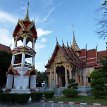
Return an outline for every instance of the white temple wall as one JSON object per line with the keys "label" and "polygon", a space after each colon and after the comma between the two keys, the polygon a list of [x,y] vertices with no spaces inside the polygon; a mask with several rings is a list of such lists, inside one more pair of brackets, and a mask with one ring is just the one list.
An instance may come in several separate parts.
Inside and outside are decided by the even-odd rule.
{"label": "white temple wall", "polygon": [[36,75],[31,75],[30,78],[30,89],[35,89],[36,87]]}
{"label": "white temple wall", "polygon": [[6,89],[12,89],[13,81],[13,75],[12,74],[8,74],[7,77]]}
{"label": "white temple wall", "polygon": [[16,89],[20,89],[22,81],[20,77],[21,76],[16,76],[15,74],[14,79],[14,88]]}
{"label": "white temple wall", "polygon": [[22,81],[22,89],[28,89],[29,85],[29,76],[23,76]]}

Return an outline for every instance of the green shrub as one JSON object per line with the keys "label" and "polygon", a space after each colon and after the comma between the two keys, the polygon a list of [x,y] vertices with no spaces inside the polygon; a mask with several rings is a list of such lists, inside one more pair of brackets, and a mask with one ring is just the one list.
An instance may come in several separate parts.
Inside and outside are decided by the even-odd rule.
{"label": "green shrub", "polygon": [[72,89],[69,88],[62,91],[62,92],[64,96],[69,97],[76,97],[78,93],[77,90],[76,90],[72,88]]}
{"label": "green shrub", "polygon": [[40,101],[42,97],[43,93],[39,92],[33,92],[35,93],[31,93],[31,97],[32,101]]}
{"label": "green shrub", "polygon": [[69,79],[68,84],[69,82],[68,88],[70,88],[77,89],[78,87],[77,88],[78,84],[79,83],[76,83],[75,79]]}
{"label": "green shrub", "polygon": [[27,103],[30,97],[30,94],[15,94],[15,102],[18,103]]}
{"label": "green shrub", "polygon": [[5,93],[1,93],[0,96],[0,100],[2,103],[9,102],[16,103],[14,102],[19,103],[27,103],[29,99],[30,95],[31,94],[17,94]]}
{"label": "green shrub", "polygon": [[48,92],[44,92],[44,97],[47,98],[52,98],[54,96],[54,92],[52,91],[46,91]]}
{"label": "green shrub", "polygon": [[104,73],[101,71],[93,71],[90,76],[91,78],[91,82],[92,92],[95,98],[102,98],[107,95],[107,90],[105,84],[106,84],[106,80],[104,76]]}

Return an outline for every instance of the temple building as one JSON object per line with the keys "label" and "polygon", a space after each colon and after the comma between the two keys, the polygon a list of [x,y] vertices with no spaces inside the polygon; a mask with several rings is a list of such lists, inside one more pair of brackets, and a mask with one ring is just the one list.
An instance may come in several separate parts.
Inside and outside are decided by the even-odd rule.
{"label": "temple building", "polygon": [[[37,38],[37,33],[35,25],[35,22],[30,20],[29,16],[29,12],[27,7],[27,10],[25,18],[22,20],[18,20],[18,21],[13,33],[14,43],[14,49],[12,51],[12,58],[10,67],[8,68],[7,77],[6,89],[8,92],[8,90],[13,93],[24,93],[29,92],[33,90],[35,90],[36,86],[36,78],[35,61],[35,53],[36,55],[35,49],[35,45]],[[28,2],[28,6],[29,8],[29,4]]]}
{"label": "temple building", "polygon": [[73,39],[72,44],[70,47],[67,42],[67,47],[63,42],[61,46],[56,39],[56,45],[52,55],[45,67],[46,67],[46,72],[48,76],[48,84],[50,89],[52,89],[56,87],[67,87],[69,79],[75,79],[79,86],[82,87],[80,86],[86,87],[90,86],[90,76],[91,72],[95,69],[97,69],[101,68],[101,66],[99,62],[101,58],[102,58],[107,55],[106,49],[105,51],[97,51],[97,48],[88,50],[86,49],[80,49],[76,41],[74,31],[73,32]]}

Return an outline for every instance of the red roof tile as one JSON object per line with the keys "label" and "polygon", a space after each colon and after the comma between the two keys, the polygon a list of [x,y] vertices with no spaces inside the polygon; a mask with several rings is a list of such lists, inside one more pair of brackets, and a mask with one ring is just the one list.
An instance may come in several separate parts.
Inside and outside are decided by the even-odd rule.
{"label": "red roof tile", "polygon": [[0,44],[0,51],[5,51],[9,53],[11,53],[11,51],[10,47],[6,46],[2,44]]}

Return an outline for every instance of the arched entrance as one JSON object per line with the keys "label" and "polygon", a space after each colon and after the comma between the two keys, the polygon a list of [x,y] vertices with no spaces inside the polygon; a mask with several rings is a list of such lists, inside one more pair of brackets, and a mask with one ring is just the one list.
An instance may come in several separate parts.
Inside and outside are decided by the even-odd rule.
{"label": "arched entrance", "polygon": [[59,66],[56,68],[57,80],[56,79],[58,87],[65,87],[65,68],[63,66],[59,67]]}

